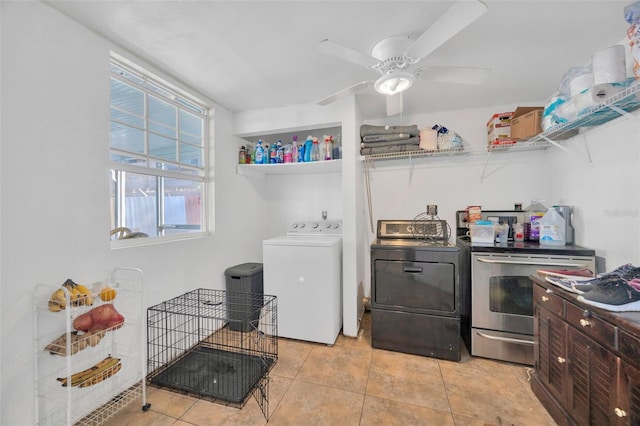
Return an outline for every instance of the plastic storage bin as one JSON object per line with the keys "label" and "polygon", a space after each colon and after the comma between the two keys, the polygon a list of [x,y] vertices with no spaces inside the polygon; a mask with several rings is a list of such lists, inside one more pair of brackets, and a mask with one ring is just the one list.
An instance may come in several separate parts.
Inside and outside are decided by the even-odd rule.
{"label": "plastic storage bin", "polygon": [[227,306],[227,318],[230,329],[234,331],[249,331],[257,326],[258,321],[263,304],[263,263],[245,263],[225,269],[227,296],[226,304]]}
{"label": "plastic storage bin", "polygon": [[469,224],[469,228],[470,232],[470,236],[472,244],[493,244],[495,236],[495,227],[493,224],[489,225]]}

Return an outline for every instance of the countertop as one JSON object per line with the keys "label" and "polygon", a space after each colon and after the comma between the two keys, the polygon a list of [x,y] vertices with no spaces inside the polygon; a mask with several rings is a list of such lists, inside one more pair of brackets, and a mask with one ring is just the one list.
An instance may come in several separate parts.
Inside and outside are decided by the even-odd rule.
{"label": "countertop", "polygon": [[510,241],[506,243],[482,244],[472,244],[469,236],[457,236],[457,243],[470,247],[471,252],[502,253],[518,253],[539,254],[562,255],[587,256],[595,256],[595,250],[575,245],[553,246],[549,246],[541,245],[536,242],[516,242]]}

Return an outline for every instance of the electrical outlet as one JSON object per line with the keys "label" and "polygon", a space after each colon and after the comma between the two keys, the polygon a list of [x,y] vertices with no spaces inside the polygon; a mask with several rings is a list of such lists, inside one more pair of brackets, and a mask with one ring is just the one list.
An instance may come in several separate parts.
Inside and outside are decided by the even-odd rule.
{"label": "electrical outlet", "polygon": [[437,215],[437,205],[427,205],[427,214],[430,215]]}

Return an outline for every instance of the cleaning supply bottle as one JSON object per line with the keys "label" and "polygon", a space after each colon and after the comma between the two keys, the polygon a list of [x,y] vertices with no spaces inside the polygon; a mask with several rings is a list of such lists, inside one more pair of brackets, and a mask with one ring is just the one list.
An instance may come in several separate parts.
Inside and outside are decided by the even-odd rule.
{"label": "cleaning supply bottle", "polygon": [[280,164],[285,162],[284,161],[284,148],[282,144],[282,140],[280,138],[277,142],[276,147],[276,163]]}
{"label": "cleaning supply bottle", "polygon": [[526,211],[525,218],[525,239],[529,241],[539,241],[539,220],[544,216],[547,209],[541,202],[541,200],[532,200],[530,205],[524,210]]}
{"label": "cleaning supply bottle", "polygon": [[264,160],[264,155],[263,140],[259,139],[256,145],[255,152],[254,156],[256,165],[257,164],[263,164]]}
{"label": "cleaning supply bottle", "polygon": [[284,153],[283,160],[284,158],[284,163],[292,163],[292,145],[290,144],[286,144],[284,147]]}
{"label": "cleaning supply bottle", "polygon": [[321,157],[320,156],[320,151],[318,141],[319,140],[315,137],[314,136],[311,152],[311,161],[319,161]]}
{"label": "cleaning supply bottle", "polygon": [[270,164],[274,164],[277,163],[277,147],[276,143],[273,143],[270,148],[269,155],[269,162]]}
{"label": "cleaning supply bottle", "polygon": [[332,158],[332,138],[329,136],[325,135],[324,138],[325,145],[324,154],[324,160],[331,160]]}
{"label": "cleaning supply bottle", "polygon": [[313,139],[311,135],[309,135],[306,140],[304,146],[304,162],[308,162],[312,161],[311,156],[312,149],[313,145]]}
{"label": "cleaning supply bottle", "polygon": [[293,135],[293,140],[291,146],[292,161],[293,163],[297,163],[299,161],[298,157],[299,153],[297,143],[297,135]]}
{"label": "cleaning supply bottle", "polygon": [[548,209],[544,216],[539,221],[539,229],[540,235],[539,240],[541,245],[552,245],[554,246],[565,245],[566,241],[565,240],[565,223],[564,219],[554,207]]}

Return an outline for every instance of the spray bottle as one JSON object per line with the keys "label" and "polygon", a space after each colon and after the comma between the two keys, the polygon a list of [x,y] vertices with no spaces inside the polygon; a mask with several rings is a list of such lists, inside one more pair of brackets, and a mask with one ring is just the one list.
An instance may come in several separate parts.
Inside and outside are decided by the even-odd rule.
{"label": "spray bottle", "polygon": [[299,160],[299,153],[297,143],[297,135],[293,135],[293,141],[291,145],[291,149],[292,161],[293,163],[297,163]]}
{"label": "spray bottle", "polygon": [[332,153],[333,149],[332,144],[332,137],[330,136],[324,135],[325,146],[324,155],[324,160],[331,160],[332,158]]}
{"label": "spray bottle", "polygon": [[318,161],[321,159],[319,146],[318,139],[314,136],[312,141],[313,141],[311,153],[311,161]]}

